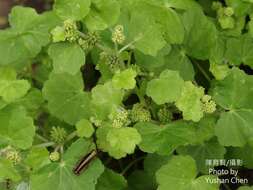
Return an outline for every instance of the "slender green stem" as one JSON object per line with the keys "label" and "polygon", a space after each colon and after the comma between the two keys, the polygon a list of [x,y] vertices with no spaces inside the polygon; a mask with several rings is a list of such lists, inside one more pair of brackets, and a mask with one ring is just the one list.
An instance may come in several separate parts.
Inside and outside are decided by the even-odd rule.
{"label": "slender green stem", "polygon": [[83,38],[87,38],[88,36],[82,32],[81,31],[77,31],[79,35]]}
{"label": "slender green stem", "polygon": [[146,107],[146,103],[145,99],[141,94],[140,90],[139,90],[137,86],[135,89],[135,92],[139,99],[141,104],[145,105]]}
{"label": "slender green stem", "polygon": [[144,159],[145,157],[146,156],[141,156],[143,157],[140,157],[134,160],[127,165],[121,173],[121,175],[123,175],[134,165],[138,162]]}
{"label": "slender green stem", "polygon": [[63,161],[64,148],[62,144],[60,147],[61,161]]}
{"label": "slender green stem", "polygon": [[54,152],[57,152],[60,148],[61,145],[57,145],[54,150]]}
{"label": "slender green stem", "polygon": [[77,134],[75,130],[74,132],[73,132],[67,136],[66,140],[64,141],[67,142],[71,140],[77,136]]}
{"label": "slender green stem", "polygon": [[118,54],[122,53],[123,51],[127,49],[131,46],[142,38],[142,36],[141,36],[137,38],[128,44],[121,48],[118,52]]}
{"label": "slender green stem", "polygon": [[195,61],[194,62],[200,71],[203,75],[208,81],[209,82],[211,82],[211,79],[207,73],[200,65],[200,64]]}
{"label": "slender green stem", "polygon": [[134,52],[130,51],[129,54],[129,56],[127,64],[129,67],[131,63],[132,53]]}
{"label": "slender green stem", "polygon": [[49,140],[42,136],[36,133],[36,137],[42,141],[45,142],[49,142]]}
{"label": "slender green stem", "polygon": [[106,52],[107,50],[108,52],[108,49],[102,45],[98,43],[97,42],[96,47],[101,50]]}
{"label": "slender green stem", "polygon": [[36,148],[47,147],[53,146],[56,144],[53,142],[47,142],[45,143],[39,144],[32,146]]}

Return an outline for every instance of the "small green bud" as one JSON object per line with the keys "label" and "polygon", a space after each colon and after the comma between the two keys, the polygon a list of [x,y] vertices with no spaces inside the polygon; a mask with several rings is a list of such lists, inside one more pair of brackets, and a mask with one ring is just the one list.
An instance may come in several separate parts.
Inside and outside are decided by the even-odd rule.
{"label": "small green bud", "polygon": [[208,102],[213,98],[209,95],[204,95],[201,99],[202,102],[204,103]]}
{"label": "small green bud", "polygon": [[218,20],[222,29],[233,29],[235,26],[235,22],[234,18],[226,16],[219,18]]}
{"label": "small green bud", "polygon": [[210,102],[205,103],[203,107],[203,111],[206,113],[212,114],[211,113],[215,112],[216,108],[216,103],[214,101],[210,101]]}
{"label": "small green bud", "polygon": [[67,136],[67,134],[64,128],[57,127],[53,127],[51,131],[50,132],[50,136],[53,141],[60,144],[64,142]]}
{"label": "small green bud", "polygon": [[222,3],[217,1],[214,1],[212,4],[212,9],[216,11],[220,9],[221,7],[222,9]]}
{"label": "small green bud", "polygon": [[64,23],[64,31],[66,40],[70,42],[74,42],[78,40],[79,36],[77,26],[75,22],[73,20],[69,19],[67,20],[65,20]]}
{"label": "small green bud", "polygon": [[172,118],[172,113],[167,106],[164,106],[158,110],[157,115],[160,122],[164,124],[165,123],[171,122]]}
{"label": "small green bud", "polygon": [[60,158],[60,153],[56,151],[52,152],[51,152],[49,156],[49,159],[54,162],[59,160]]}
{"label": "small green bud", "polygon": [[83,49],[85,50],[89,48],[89,45],[87,41],[81,38],[79,38],[78,41],[78,43],[82,48]]}
{"label": "small green bud", "polygon": [[121,69],[120,60],[118,56],[119,55],[116,55],[112,53],[109,53],[103,52],[101,53],[100,54],[100,60],[103,64],[104,63],[109,66],[112,72],[115,72]]}
{"label": "small green bud", "polygon": [[109,117],[112,121],[112,126],[116,128],[120,128],[124,126],[126,126],[130,123],[129,118],[129,112],[123,108],[120,108],[115,111],[117,112],[112,113]]}
{"label": "small green bud", "polygon": [[205,95],[201,98],[202,104],[203,102],[202,106],[203,112],[211,114],[211,113],[215,112],[216,108],[216,104],[212,99],[210,95]]}
{"label": "small green bud", "polygon": [[132,122],[149,122],[151,119],[151,115],[148,109],[147,109],[142,105],[139,103],[136,104],[135,103],[131,111],[130,116]]}
{"label": "small green bud", "polygon": [[10,149],[6,151],[5,154],[6,159],[11,161],[12,163],[16,165],[17,164],[21,161],[21,157],[18,151],[17,151],[13,149]]}
{"label": "small green bud", "polygon": [[234,11],[232,7],[228,7],[224,8],[224,14],[229,17],[231,17],[234,13]]}
{"label": "small green bud", "polygon": [[119,44],[123,44],[125,40],[124,29],[122,25],[117,25],[114,29],[113,33],[112,34],[112,41],[115,43]]}
{"label": "small green bud", "polygon": [[99,34],[96,32],[89,32],[85,37],[79,38],[78,42],[81,47],[85,50],[90,50],[94,48],[97,44],[99,42],[100,38]]}

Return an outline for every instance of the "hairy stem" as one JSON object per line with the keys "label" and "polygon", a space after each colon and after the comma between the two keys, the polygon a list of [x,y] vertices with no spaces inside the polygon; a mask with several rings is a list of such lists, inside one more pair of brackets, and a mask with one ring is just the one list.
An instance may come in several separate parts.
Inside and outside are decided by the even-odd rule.
{"label": "hairy stem", "polygon": [[56,144],[53,142],[45,142],[47,143],[38,144],[33,146],[33,147],[37,148],[48,147],[53,146]]}
{"label": "hairy stem", "polygon": [[138,162],[144,159],[145,157],[146,156],[141,156],[143,157],[140,157],[136,159],[131,162],[125,167],[121,173],[121,175],[123,175],[134,165]]}

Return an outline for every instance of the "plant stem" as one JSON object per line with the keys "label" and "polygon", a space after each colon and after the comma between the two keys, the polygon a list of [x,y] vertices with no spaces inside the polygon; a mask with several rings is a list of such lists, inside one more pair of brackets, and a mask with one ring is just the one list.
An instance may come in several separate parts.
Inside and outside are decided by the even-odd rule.
{"label": "plant stem", "polygon": [[131,63],[132,53],[134,52],[130,51],[129,54],[129,56],[127,64],[129,67]]}
{"label": "plant stem", "polygon": [[47,143],[38,144],[33,146],[33,147],[38,148],[45,147],[49,147],[55,145],[55,143],[53,142],[45,142]]}
{"label": "plant stem", "polygon": [[80,31],[78,31],[78,34],[83,38],[87,38],[87,35]]}
{"label": "plant stem", "polygon": [[142,36],[135,39],[131,42],[123,47],[118,51],[118,54],[122,53],[122,52],[131,46],[142,38],[142,37]]}
{"label": "plant stem", "polygon": [[141,156],[143,157],[140,157],[134,160],[127,165],[121,173],[121,175],[123,175],[134,165],[138,162],[144,159],[145,157],[146,156]]}
{"label": "plant stem", "polygon": [[36,134],[36,137],[42,141],[45,142],[49,142],[49,140],[42,136],[38,134]]}
{"label": "plant stem", "polygon": [[137,86],[135,89],[135,92],[139,99],[141,104],[146,106],[146,103],[145,99],[141,94],[139,89],[138,88]]}
{"label": "plant stem", "polygon": [[64,141],[67,142],[71,140],[76,137],[77,134],[75,130],[74,132],[73,132],[67,136],[66,140]]}
{"label": "plant stem", "polygon": [[211,79],[207,73],[200,65],[198,65],[200,64],[195,61],[193,61],[203,75],[208,81],[209,82],[211,82]]}

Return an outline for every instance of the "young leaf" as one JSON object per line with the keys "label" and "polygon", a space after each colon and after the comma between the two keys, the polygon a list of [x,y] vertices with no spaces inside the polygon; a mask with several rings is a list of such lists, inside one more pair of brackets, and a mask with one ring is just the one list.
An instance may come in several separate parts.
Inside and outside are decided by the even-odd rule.
{"label": "young leaf", "polygon": [[0,80],[0,95],[3,99],[4,101],[8,102],[12,102],[22,97],[26,94],[30,87],[30,84],[25,80],[13,80],[15,81]]}
{"label": "young leaf", "polygon": [[78,136],[80,137],[84,137],[88,138],[91,137],[94,132],[94,129],[91,123],[87,119],[83,119],[79,121],[78,121],[76,125],[77,133]]}
{"label": "young leaf", "polygon": [[174,102],[180,97],[182,89],[183,89],[184,82],[182,78],[180,77],[178,72],[176,71],[175,71],[166,70],[161,73],[159,78],[151,80],[147,85],[146,94],[152,98],[157,104],[171,103]]}
{"label": "young leaf", "polygon": [[91,0],[91,9],[89,13],[85,18],[84,20],[87,27],[90,31],[101,30],[103,30],[115,24],[120,14],[120,6],[118,1],[114,0]]}
{"label": "young leaf", "polygon": [[217,37],[215,36],[217,35],[215,25],[205,16],[201,10],[197,9],[190,9],[183,14],[183,20],[186,32],[186,34],[184,42],[185,49],[187,54],[190,56],[195,57],[193,58],[204,60],[209,58],[211,53],[212,48],[215,46],[216,41],[215,41]]}
{"label": "young leaf", "polygon": [[0,135],[3,141],[4,141],[9,144],[17,147],[23,149],[27,149],[31,147],[35,133],[35,127],[33,123],[33,119],[32,118],[27,116],[25,111],[24,108],[20,107],[12,106],[8,106],[1,110],[0,111],[0,122],[2,127],[0,127]]}
{"label": "young leaf", "polygon": [[85,64],[85,54],[81,47],[79,45],[72,43],[55,43],[57,44],[52,44],[49,48],[48,52],[50,57],[53,59],[54,73],[68,73],[73,75],[77,74],[80,70],[80,67]]}
{"label": "young leaf", "polygon": [[14,181],[18,181],[22,178],[21,177],[17,171],[14,167],[11,161],[4,159],[1,158],[0,161],[0,181],[3,181],[7,179],[10,179]]}
{"label": "young leaf", "polygon": [[185,82],[181,95],[177,100],[176,102],[176,106],[183,112],[183,118],[186,120],[191,120],[197,122],[203,117],[203,113],[201,99],[200,101],[201,98],[204,94],[204,89],[200,87],[197,87],[192,84],[193,83],[188,81],[186,82]]}
{"label": "young leaf", "polygon": [[185,145],[193,143],[195,138],[195,128],[186,123],[182,122],[173,122],[175,123],[168,124],[164,126],[160,126],[150,123],[138,123],[134,126],[138,131],[141,135],[142,140],[139,146],[142,151],[150,153],[157,153],[163,155],[167,155],[173,152],[177,147],[181,145]]}
{"label": "young leaf", "polygon": [[141,141],[141,137],[137,130],[134,128],[126,127],[118,128],[106,127],[102,127],[97,129],[97,139],[98,147],[104,151],[108,152],[110,155],[117,159],[124,157],[128,154],[132,154],[134,152],[136,145],[140,143]]}
{"label": "young leaf", "polygon": [[102,174],[98,180],[98,182],[96,186],[96,190],[121,190],[125,189],[127,185],[127,181],[125,180],[123,176],[109,169],[105,169],[104,173]]}
{"label": "young leaf", "polygon": [[66,122],[70,124],[74,124],[81,119],[85,118],[89,118],[90,114],[90,99],[89,95],[85,92],[83,92],[84,85],[80,73],[73,75],[68,74],[51,74],[49,80],[45,84],[43,88],[43,95],[48,102],[48,108],[51,114]]}
{"label": "young leaf", "polygon": [[132,69],[127,69],[121,72],[117,73],[113,76],[112,83],[115,88],[123,89],[130,90],[128,89],[133,89],[135,87],[136,83],[135,78],[137,75],[136,71]]}
{"label": "young leaf", "polygon": [[72,1],[66,0],[57,0],[54,5],[54,10],[59,17],[64,20],[70,19],[75,20],[80,20],[84,18],[88,13],[90,9],[91,0],[70,0]]}
{"label": "young leaf", "polygon": [[51,12],[45,13],[39,16],[34,9],[30,8],[21,7],[17,6],[17,7],[13,8],[10,17],[10,22],[11,28],[6,30],[0,31],[0,54],[1,58],[0,61],[0,65],[4,65],[11,64],[21,67],[23,67],[25,62],[26,62],[30,59],[35,57],[40,51],[43,46],[47,45],[50,41],[50,36],[49,31],[59,23],[58,18]]}

